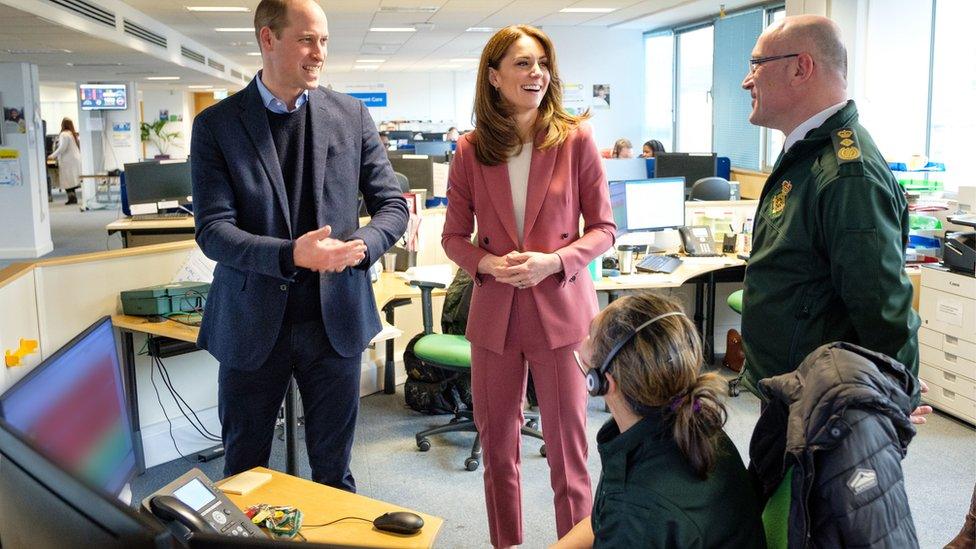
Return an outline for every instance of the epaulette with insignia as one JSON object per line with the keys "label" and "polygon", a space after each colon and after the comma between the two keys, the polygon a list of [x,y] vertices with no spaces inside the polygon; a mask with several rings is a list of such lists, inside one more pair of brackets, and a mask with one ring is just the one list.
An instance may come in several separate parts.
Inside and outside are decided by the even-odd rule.
{"label": "epaulette with insignia", "polygon": [[832,138],[835,154],[839,165],[852,162],[862,162],[861,150],[854,130],[850,128],[842,128],[832,132]]}

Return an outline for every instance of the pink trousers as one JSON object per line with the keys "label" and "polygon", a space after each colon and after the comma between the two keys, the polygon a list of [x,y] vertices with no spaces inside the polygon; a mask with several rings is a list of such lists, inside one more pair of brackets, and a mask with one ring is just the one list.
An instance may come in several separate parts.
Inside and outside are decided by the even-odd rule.
{"label": "pink trousers", "polygon": [[577,344],[550,350],[531,291],[517,289],[508,327],[505,350],[501,355],[472,344],[472,385],[475,420],[483,447],[484,480],[490,539],[493,546],[519,545],[523,541],[520,460],[522,413],[527,381],[527,372],[531,371],[538,399],[554,498],[557,532],[561,538],[578,522],[591,513],[592,496],[587,464],[586,416],[587,396],[584,378],[571,355]]}

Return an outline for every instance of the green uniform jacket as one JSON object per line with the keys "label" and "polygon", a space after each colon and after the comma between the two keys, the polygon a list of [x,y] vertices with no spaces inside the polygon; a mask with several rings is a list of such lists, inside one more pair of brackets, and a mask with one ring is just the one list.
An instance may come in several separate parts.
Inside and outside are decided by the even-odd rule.
{"label": "green uniform jacket", "polygon": [[720,458],[706,481],[695,475],[671,436],[671,425],[656,413],[644,418],[621,435],[615,421],[611,419],[601,429],[597,438],[603,468],[595,499],[591,520],[595,537],[594,548],[765,548],[765,539],[760,519],[761,507],[738,452],[724,432],[719,437]]}
{"label": "green uniform jacket", "polygon": [[850,100],[844,107],[794,145],[781,157],[763,188],[754,225],[753,246],[745,276],[742,318],[742,333],[746,358],[745,384],[754,390],[757,380],[793,371],[808,354],[825,343],[844,340],[897,359],[914,375],[918,374],[917,315],[912,308],[912,286],[904,270],[904,251],[909,229],[907,204],[904,195],[868,132],[858,124],[857,106]]}

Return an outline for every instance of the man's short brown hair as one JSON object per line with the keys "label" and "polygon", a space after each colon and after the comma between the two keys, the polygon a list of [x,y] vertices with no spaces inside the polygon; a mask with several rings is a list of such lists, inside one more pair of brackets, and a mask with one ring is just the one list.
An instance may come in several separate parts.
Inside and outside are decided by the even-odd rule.
{"label": "man's short brown hair", "polygon": [[254,21],[254,27],[256,36],[260,47],[260,32],[263,27],[269,27],[275,37],[280,39],[282,30],[287,26],[287,15],[288,7],[292,0],[262,0],[255,10]]}

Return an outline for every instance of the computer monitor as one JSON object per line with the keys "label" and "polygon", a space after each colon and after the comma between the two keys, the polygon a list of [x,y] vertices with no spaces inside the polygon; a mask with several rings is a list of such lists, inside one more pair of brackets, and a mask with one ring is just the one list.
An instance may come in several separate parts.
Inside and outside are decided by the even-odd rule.
{"label": "computer monitor", "polygon": [[603,159],[603,165],[608,181],[619,181],[645,179],[652,176],[647,170],[647,164],[646,160],[641,158],[625,159],[618,159]]}
{"label": "computer monitor", "polygon": [[642,231],[656,231],[680,227],[685,224],[684,181],[680,176],[675,178],[658,178],[610,182],[610,198],[612,210],[619,234]]}
{"label": "computer monitor", "polygon": [[400,140],[404,140],[413,141],[414,136],[416,132],[404,130],[395,130],[388,132],[388,136],[391,141]]}
{"label": "computer monitor", "polygon": [[448,141],[423,141],[421,142],[415,142],[415,154],[421,155],[440,156],[442,157],[451,151],[453,143]]}
{"label": "computer monitor", "polygon": [[394,171],[401,173],[407,177],[410,189],[427,189],[429,198],[433,196],[433,160],[430,158],[417,158],[403,157],[399,158],[391,157],[389,160]]}
{"label": "computer monitor", "polygon": [[4,549],[105,548],[132,549],[174,547],[170,531],[153,518],[140,515],[115,498],[62,468],[44,451],[4,420],[0,420],[0,525],[0,535]]}
{"label": "computer monitor", "polygon": [[106,316],[88,328],[40,364],[0,396],[0,415],[9,425],[31,440],[56,463],[111,494],[118,494],[135,473],[137,465],[135,443],[124,387],[117,346],[110,317]]}
{"label": "computer monitor", "polygon": [[124,164],[127,200],[129,205],[175,201],[184,206],[191,203],[192,185],[190,161],[152,161]]}
{"label": "computer monitor", "polygon": [[684,177],[686,190],[689,191],[695,182],[702,178],[717,176],[717,155],[713,153],[656,153],[655,158],[654,178],[675,177]]}

